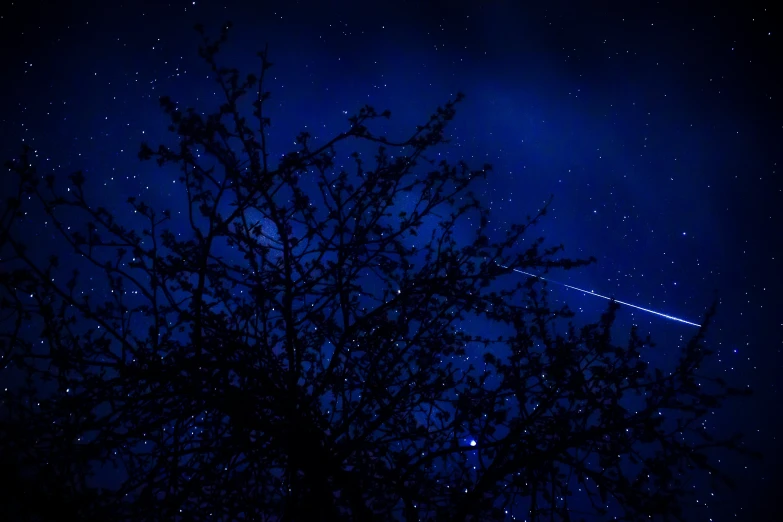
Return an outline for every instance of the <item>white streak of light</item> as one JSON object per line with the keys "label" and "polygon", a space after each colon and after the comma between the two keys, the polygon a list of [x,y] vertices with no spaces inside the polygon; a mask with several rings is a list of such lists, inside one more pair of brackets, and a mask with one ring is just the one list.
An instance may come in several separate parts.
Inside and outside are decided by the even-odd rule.
{"label": "white streak of light", "polygon": [[[636,305],[615,299],[589,291],[567,284],[552,280],[516,269],[511,269],[514,271],[535,278],[551,282],[557,284],[579,291],[588,295],[599,297],[608,300],[613,300],[618,303],[627,306],[643,311],[657,315],[661,317],[689,325],[698,327],[702,326],[697,323],[692,322],[666,314],[649,309]],[[508,269],[509,267],[502,265],[498,265]]]}

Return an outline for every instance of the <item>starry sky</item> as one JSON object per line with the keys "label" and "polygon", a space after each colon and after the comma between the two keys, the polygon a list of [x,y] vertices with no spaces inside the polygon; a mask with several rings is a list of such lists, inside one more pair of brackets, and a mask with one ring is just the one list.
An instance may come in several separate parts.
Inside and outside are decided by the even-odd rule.
{"label": "starry sky", "polygon": [[[4,65],[0,119],[3,159],[14,157],[24,142],[35,149],[39,169],[63,175],[83,168],[93,194],[116,213],[128,212],[127,198],[133,195],[162,208],[172,203],[174,174],[137,160],[140,142],[170,141],[157,97],[168,94],[182,105],[214,110],[221,97],[196,51],[200,40],[192,26],[201,22],[215,36],[224,20],[235,24],[222,56],[225,64],[256,73],[256,52],[268,43],[271,62],[271,150],[283,154],[301,129],[325,140],[347,128],[347,117],[366,104],[393,112],[384,128],[391,136],[404,136],[459,91],[467,94],[448,133],[452,142],[440,152],[444,158],[494,166],[494,172],[477,192],[493,212],[492,230],[500,238],[509,224],[522,221],[553,195],[551,210],[534,235],[564,246],[567,257],[597,257],[593,266],[549,275],[554,280],[698,323],[715,297],[721,304],[707,340],[716,353],[708,368],[738,387],[752,386],[756,395],[710,416],[706,427],[719,435],[742,430],[748,446],[766,453],[762,462],[723,461],[740,485],[740,492],[728,494],[700,489],[692,520],[750,520],[768,501],[781,464],[776,438],[781,383],[783,327],[779,297],[783,291],[780,233],[783,205],[780,84],[772,80],[781,63],[771,50],[779,44],[772,13],[763,6],[704,7],[666,0],[629,7],[622,2],[398,1],[130,2],[43,2],[31,0],[0,9]],[[650,360],[663,366],[696,328],[624,306],[618,314],[617,332],[636,324],[658,342]],[[580,322],[595,321],[607,301],[554,284],[551,298],[569,303]],[[31,234],[41,246],[53,232],[41,223],[31,225]]]}

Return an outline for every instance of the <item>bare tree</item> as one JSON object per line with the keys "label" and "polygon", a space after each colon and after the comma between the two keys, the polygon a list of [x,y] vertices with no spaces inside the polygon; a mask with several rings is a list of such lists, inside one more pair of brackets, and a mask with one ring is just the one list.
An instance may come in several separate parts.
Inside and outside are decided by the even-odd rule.
{"label": "bare tree", "polygon": [[[544,216],[546,207],[493,243],[486,232],[491,216],[469,189],[491,170],[429,159],[428,152],[445,143],[445,130],[462,96],[446,104],[406,139],[395,141],[370,131],[376,120],[390,116],[365,106],[335,138],[321,143],[303,132],[294,151],[279,157],[268,152],[265,75],[271,65],[263,50],[259,77],[220,67],[215,59],[229,26],[215,42],[203,33],[201,52],[226,99],[217,112],[206,116],[161,97],[177,145],[141,148],[140,159],[177,167],[185,212],[159,211],[132,197],[127,202],[146,223],[139,232],[89,198],[89,185],[80,172],[70,176],[67,191],[37,172],[29,150],[8,165],[18,183],[2,217],[2,338],[5,390],[0,448],[8,470],[16,470],[15,515],[22,518],[44,504],[84,520],[504,520],[508,510],[524,511],[531,520],[570,520],[611,509],[624,521],[678,515],[685,492],[682,483],[696,467],[720,476],[705,454],[710,447],[737,448],[736,441],[713,441],[697,422],[736,390],[699,372],[705,356],[704,327],[684,348],[674,371],[652,370],[642,359],[649,342],[633,333],[625,346],[615,345],[609,335],[617,306],[613,303],[599,323],[576,329],[569,309],[550,309],[540,280],[519,281],[510,271],[578,267],[591,260],[558,259],[561,247],[546,248],[539,238],[519,253],[521,237]],[[48,256],[25,246],[26,218],[42,214],[67,244],[68,253]],[[370,163],[356,152],[351,172],[338,167],[338,150],[347,142],[378,149]],[[475,236],[467,245],[458,245],[454,230],[468,220]],[[468,331],[471,317],[481,325],[479,334]]]}

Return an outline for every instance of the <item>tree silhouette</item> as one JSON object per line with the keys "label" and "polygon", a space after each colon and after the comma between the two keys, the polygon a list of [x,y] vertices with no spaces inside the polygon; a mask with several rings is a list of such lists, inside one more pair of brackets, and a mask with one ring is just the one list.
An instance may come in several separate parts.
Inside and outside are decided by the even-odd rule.
{"label": "tree silhouette", "polygon": [[[139,231],[123,223],[121,216],[90,201],[89,186],[81,172],[70,176],[67,191],[36,171],[30,149],[8,165],[18,183],[2,217],[2,344],[4,367],[2,458],[17,486],[7,504],[19,519],[42,520],[67,515],[83,520],[504,520],[514,508],[532,520],[572,520],[611,509],[622,521],[679,515],[692,469],[722,476],[706,455],[711,447],[738,449],[736,440],[713,440],[697,422],[737,391],[698,371],[709,351],[703,343],[705,326],[684,347],[672,371],[649,368],[642,355],[651,342],[632,331],[626,345],[613,344],[611,329],[617,304],[612,304],[598,323],[576,329],[567,308],[550,309],[542,280],[515,278],[511,271],[578,267],[591,261],[558,258],[561,247],[545,248],[541,238],[519,253],[520,238],[543,217],[546,207],[493,243],[486,232],[491,216],[469,189],[491,170],[429,159],[428,152],[445,143],[445,130],[462,95],[446,104],[406,139],[395,141],[369,130],[382,115],[367,105],[350,119],[346,130],[323,144],[301,132],[294,151],[279,157],[268,152],[265,75],[271,65],[264,50],[258,77],[219,66],[216,57],[228,34],[227,24],[216,41],[204,35],[200,51],[226,98],[214,115],[183,109],[165,96],[160,101],[177,141],[175,146],[141,147],[140,158],[177,168],[186,212],[159,211],[132,197],[127,202],[146,223]],[[25,218],[42,214],[68,245],[68,254],[48,255],[24,246]],[[378,149],[370,163],[355,152],[350,173],[337,165],[338,148],[349,142]],[[454,230],[468,219],[475,235],[468,245],[457,245]],[[484,335],[467,331],[471,318],[479,318]]]}

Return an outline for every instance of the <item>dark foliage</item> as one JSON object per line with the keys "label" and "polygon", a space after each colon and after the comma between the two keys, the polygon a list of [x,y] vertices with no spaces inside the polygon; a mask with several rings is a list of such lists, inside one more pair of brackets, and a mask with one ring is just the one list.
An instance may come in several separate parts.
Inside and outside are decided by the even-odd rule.
{"label": "dark foliage", "polygon": [[[17,519],[141,520],[503,520],[513,505],[532,520],[574,520],[610,509],[624,521],[679,515],[692,469],[720,475],[706,455],[711,447],[737,448],[737,441],[711,440],[698,421],[737,391],[699,372],[705,357],[704,328],[684,346],[674,371],[649,369],[642,355],[651,342],[632,333],[626,344],[616,345],[610,336],[616,305],[611,305],[599,323],[576,329],[568,309],[550,309],[540,280],[523,282],[510,271],[578,267],[590,261],[556,258],[561,247],[545,248],[540,238],[518,254],[520,239],[545,213],[510,228],[504,240],[492,243],[486,231],[491,216],[469,189],[491,169],[430,160],[427,152],[446,142],[444,132],[460,97],[441,108],[409,138],[395,142],[369,130],[383,115],[368,106],[349,119],[346,131],[323,143],[302,132],[292,153],[274,157],[267,149],[265,74],[272,65],[262,51],[260,76],[244,76],[215,62],[228,28],[216,42],[203,35],[202,54],[226,98],[215,114],[204,115],[164,97],[160,104],[170,118],[176,146],[141,147],[140,158],[180,169],[178,187],[188,209],[177,216],[130,197],[133,215],[147,221],[138,231],[122,223],[119,214],[92,203],[88,181],[79,173],[70,176],[67,191],[36,171],[30,151],[8,164],[7,182],[17,190],[2,213],[1,336],[4,383],[0,448],[4,471],[15,484],[5,505]],[[41,255],[42,246],[25,248],[26,216],[43,215],[69,245],[69,255]],[[378,149],[370,167],[357,152],[350,173],[338,166],[337,150],[345,141]],[[457,245],[454,229],[469,218],[475,235],[470,245]],[[471,317],[479,318],[493,336],[472,335],[460,326]],[[415,237],[432,218],[438,220],[429,238]],[[478,367],[465,364],[466,352],[484,354],[471,359]],[[253,117],[243,117],[250,97]]]}

